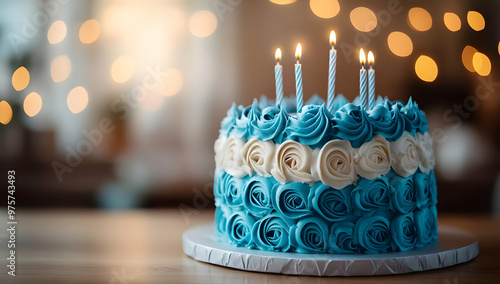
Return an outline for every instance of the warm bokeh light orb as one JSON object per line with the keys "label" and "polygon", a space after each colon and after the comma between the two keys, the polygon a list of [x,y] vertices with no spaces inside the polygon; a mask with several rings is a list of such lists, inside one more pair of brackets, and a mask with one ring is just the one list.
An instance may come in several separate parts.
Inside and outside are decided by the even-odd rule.
{"label": "warm bokeh light orb", "polygon": [[275,4],[282,5],[284,5],[291,4],[297,1],[295,0],[271,0],[269,1]]}
{"label": "warm bokeh light orb", "polygon": [[202,10],[195,13],[190,17],[188,24],[188,29],[194,36],[202,38],[207,37],[214,33],[217,27],[217,19],[215,15],[210,11],[206,10]]}
{"label": "warm bokeh light orb", "polygon": [[412,53],[413,49],[413,45],[412,41],[409,36],[404,33],[397,31],[390,33],[387,39],[387,41],[389,48],[394,55],[401,57],[406,57],[410,55]]}
{"label": "warm bokeh light orb", "polygon": [[47,38],[49,43],[54,44],[56,44],[62,42],[66,36],[67,30],[66,24],[63,21],[59,20],[52,23],[47,33]]}
{"label": "warm bokeh light orb", "polygon": [[67,97],[67,105],[70,111],[75,114],[82,112],[87,106],[88,104],[88,94],[85,88],[81,86],[80,86],[73,88],[69,93]]}
{"label": "warm bokeh light orb", "polygon": [[162,94],[165,96],[171,96],[175,95],[180,92],[183,86],[183,77],[181,73],[181,72],[176,69],[170,69],[166,71],[167,75],[164,82],[162,84]]}
{"label": "warm bokeh light orb", "polygon": [[465,47],[462,52],[462,62],[464,66],[467,70],[471,72],[475,72],[475,70],[473,64],[473,58],[474,54],[478,51],[473,47],[468,45],[468,46]]}
{"label": "warm bokeh light orb", "polygon": [[415,64],[415,71],[418,77],[423,81],[428,82],[432,82],[437,78],[438,72],[438,67],[436,63],[433,59],[428,56],[425,55],[421,55],[417,60]]}
{"label": "warm bokeh light orb", "polygon": [[25,99],[23,104],[23,108],[25,112],[28,116],[32,117],[38,114],[40,111],[42,107],[42,100],[41,96],[37,93],[35,92],[31,92]]}
{"label": "warm bokeh light orb", "polygon": [[52,61],[51,66],[51,76],[53,81],[56,82],[61,82],[67,79],[71,73],[72,68],[71,63],[69,57],[65,55],[62,55],[57,57]]}
{"label": "warm bokeh light orb", "polygon": [[90,19],[86,21],[80,26],[79,33],[79,38],[82,43],[86,44],[90,44],[94,42],[99,38],[100,32],[100,25],[98,21],[94,19]]}
{"label": "warm bokeh light orb", "polygon": [[1,123],[5,125],[9,123],[11,121],[13,113],[12,109],[9,103],[4,100],[3,100],[1,101],[0,102],[0,123]]}
{"label": "warm bokeh light orb", "polygon": [[472,59],[474,70],[481,76],[487,76],[490,74],[491,70],[491,62],[488,57],[484,54],[479,52],[476,52],[473,56],[473,61]]}
{"label": "warm bokeh light orb", "polygon": [[340,10],[340,6],[338,0],[310,0],[310,7],[312,12],[318,17],[327,19],[335,17],[339,12]]}
{"label": "warm bokeh light orb", "polygon": [[118,83],[122,83],[126,82],[132,78],[132,77],[135,73],[136,65],[134,59],[128,56],[121,56],[114,61],[111,68],[111,76],[114,82]]}
{"label": "warm bokeh light orb", "polygon": [[467,15],[467,20],[469,25],[472,29],[476,31],[480,31],[484,29],[485,27],[485,22],[484,18],[479,12],[475,11],[469,11]]}
{"label": "warm bokeh light orb", "polygon": [[454,13],[448,12],[444,14],[444,23],[445,25],[450,31],[455,32],[461,29],[461,21],[459,17]]}
{"label": "warm bokeh light orb", "polygon": [[429,30],[432,26],[432,18],[428,11],[422,8],[418,7],[414,7],[409,10],[408,14],[408,18],[410,25],[414,30],[419,31],[425,31]]}
{"label": "warm bokeh light orb", "polygon": [[28,70],[23,66],[21,66],[13,73],[12,78],[12,85],[16,91],[20,91],[25,89],[28,85],[30,81],[30,75]]}
{"label": "warm bokeh light orb", "polygon": [[350,14],[350,20],[353,26],[358,30],[364,32],[369,32],[375,29],[377,25],[377,18],[373,11],[368,8],[364,7],[358,7],[354,9],[353,9]]}

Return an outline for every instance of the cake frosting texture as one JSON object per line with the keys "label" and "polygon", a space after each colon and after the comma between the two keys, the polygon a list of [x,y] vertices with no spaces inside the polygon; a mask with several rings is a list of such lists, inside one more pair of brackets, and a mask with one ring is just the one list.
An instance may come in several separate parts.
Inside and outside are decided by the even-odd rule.
{"label": "cake frosting texture", "polygon": [[285,100],[282,107],[277,107],[264,97],[247,107],[232,105],[221,124],[220,135],[214,145],[216,166],[214,190],[216,208],[215,225],[217,239],[237,246],[262,250],[307,253],[377,253],[393,251],[404,251],[427,245],[437,239],[437,187],[434,172],[435,160],[425,115],[411,99],[405,104],[378,98],[374,108],[367,111],[355,101],[351,103],[340,95],[334,101],[335,111],[330,114],[319,97],[314,97],[296,114],[293,100]]}

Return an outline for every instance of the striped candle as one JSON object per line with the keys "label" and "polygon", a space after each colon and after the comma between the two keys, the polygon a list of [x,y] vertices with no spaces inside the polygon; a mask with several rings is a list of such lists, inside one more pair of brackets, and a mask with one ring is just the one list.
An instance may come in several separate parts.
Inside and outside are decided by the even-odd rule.
{"label": "striped candle", "polygon": [[302,68],[300,63],[300,59],[302,51],[301,45],[300,42],[297,46],[295,55],[297,60],[297,62],[295,65],[295,74],[296,90],[297,110],[297,114],[301,110],[303,103],[303,94],[302,73]]}
{"label": "striped candle", "polygon": [[331,48],[329,54],[329,66],[328,87],[327,108],[330,113],[334,113],[333,105],[335,93],[335,87],[336,67],[337,51],[335,48],[336,36],[334,31],[332,30],[330,34],[330,38]]}
{"label": "striped candle", "polygon": [[367,97],[366,99],[367,93],[367,74],[366,70],[364,66],[366,62],[366,58],[363,49],[361,49],[360,52],[360,61],[361,65],[360,74],[360,100],[360,104],[365,108],[367,108]]}
{"label": "striped candle", "polygon": [[275,66],[275,75],[276,95],[276,106],[279,107],[282,105],[283,97],[283,91],[282,70],[282,66],[279,62],[281,58],[281,50],[278,48],[276,51],[275,55],[277,62]]}
{"label": "striped candle", "polygon": [[368,57],[368,62],[370,66],[369,70],[368,71],[368,99],[369,103],[368,105],[368,109],[373,109],[375,102],[375,71],[373,67],[374,59],[373,53],[369,50]]}

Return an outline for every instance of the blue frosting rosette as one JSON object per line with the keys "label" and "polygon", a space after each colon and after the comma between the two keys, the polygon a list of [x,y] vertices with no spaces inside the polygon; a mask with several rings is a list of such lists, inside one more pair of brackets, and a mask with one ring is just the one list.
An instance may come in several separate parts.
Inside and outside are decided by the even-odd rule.
{"label": "blue frosting rosette", "polygon": [[254,103],[250,106],[246,107],[243,111],[240,117],[235,120],[235,124],[234,128],[232,132],[235,138],[244,138],[247,140],[249,140],[251,134],[250,131],[251,126],[251,122],[257,120],[260,115],[260,109],[257,100],[254,100]]}
{"label": "blue frosting rosette", "polygon": [[406,124],[406,130],[413,136],[417,130],[422,133],[428,132],[428,122],[423,113],[419,109],[417,104],[413,102],[411,96],[406,106],[402,107],[401,110],[405,118]]}
{"label": "blue frosting rosette", "polygon": [[335,112],[333,120],[333,134],[335,138],[351,141],[352,147],[356,148],[360,147],[363,143],[371,140],[372,136],[372,127],[367,114],[363,107],[352,103],[347,103],[336,112]]}
{"label": "blue frosting rosette", "polygon": [[353,236],[355,223],[344,221],[346,222],[337,222],[333,224],[330,230],[329,237],[329,252],[334,253],[344,254],[355,253],[359,252],[359,248],[354,243]]}
{"label": "blue frosting rosette", "polygon": [[224,193],[224,199],[226,204],[231,208],[236,209],[243,206],[242,187],[244,180],[236,178],[229,174],[225,173],[222,177],[222,179],[220,183],[220,187],[222,187],[227,190]]}
{"label": "blue frosting rosette", "polygon": [[223,239],[226,237],[227,223],[227,219],[224,215],[223,211],[220,207],[216,207],[215,214],[215,223],[214,221],[216,235],[218,239]]}
{"label": "blue frosting rosette", "polygon": [[234,212],[228,219],[227,224],[226,231],[228,235],[230,242],[235,245],[241,247],[245,247],[250,248],[254,247],[252,239],[252,227],[254,226],[255,220],[253,217],[242,212]]}
{"label": "blue frosting rosette", "polygon": [[389,141],[395,141],[400,138],[403,134],[405,130],[405,119],[398,108],[396,107],[393,108],[389,100],[386,99],[383,104],[379,104],[374,107],[371,111],[369,117],[370,121],[373,126],[373,133],[380,135],[387,139]]}
{"label": "blue frosting rosette", "polygon": [[356,223],[354,229],[354,243],[358,245],[363,249],[365,253],[376,253],[387,252],[391,247],[391,239],[390,224],[389,220],[385,217],[381,215],[374,215],[376,216],[363,217],[359,218]]}
{"label": "blue frosting rosette", "polygon": [[412,211],[410,213],[398,215],[393,218],[391,222],[392,242],[392,246],[394,251],[400,250],[401,251],[406,251],[414,248],[416,241],[416,228],[414,220],[414,215]]}
{"label": "blue frosting rosette", "polygon": [[393,211],[403,213],[407,213],[411,211],[416,207],[417,203],[417,193],[416,195],[413,179],[413,175],[406,178],[397,175],[392,177],[390,181],[391,199],[391,207]]}
{"label": "blue frosting rosette", "polygon": [[313,217],[309,217],[298,220],[297,224],[292,227],[290,231],[291,238],[292,244],[296,249],[297,252],[302,253],[323,253],[327,251],[328,239],[329,228],[326,222],[319,218]]}
{"label": "blue frosting rosette", "polygon": [[290,233],[289,231],[293,223],[288,222],[284,219],[280,217],[276,214],[272,214],[262,218],[255,223],[252,230],[252,238],[258,248],[262,250],[271,251],[278,251],[285,252],[290,249]]}
{"label": "blue frosting rosette", "polygon": [[214,193],[214,197],[216,204],[223,201],[224,199],[225,191],[225,187],[221,185],[223,179],[225,175],[227,175],[226,171],[220,170],[216,170],[214,176],[214,185],[213,189]]}
{"label": "blue frosting rosette", "polygon": [[240,118],[243,112],[243,107],[241,106],[237,106],[234,102],[231,107],[227,112],[227,113],[226,117],[222,120],[221,124],[221,128],[219,132],[223,135],[227,137],[234,127],[236,122],[236,120]]}
{"label": "blue frosting rosette", "polygon": [[431,197],[431,201],[430,204],[435,205],[438,203],[437,192],[437,184],[435,175],[434,170],[431,170],[429,174],[430,192]]}
{"label": "blue frosting rosette", "polygon": [[266,178],[258,175],[254,175],[244,184],[243,189],[243,204],[247,210],[248,210],[255,216],[261,216],[269,214],[273,210],[271,192],[272,188],[274,184],[273,179]]}
{"label": "blue frosting rosette", "polygon": [[362,179],[359,181],[357,186],[351,191],[351,195],[353,202],[354,208],[354,212],[358,215],[370,214],[375,213],[375,210],[380,209],[387,208],[390,203],[390,192],[389,183],[386,177],[384,176],[372,180]]}
{"label": "blue frosting rosette", "polygon": [[321,182],[317,182],[312,186],[309,199],[311,203],[310,207],[312,208],[328,221],[335,222],[343,221],[352,216],[353,207],[352,206],[350,193],[353,187],[352,186],[348,186],[340,190],[334,189],[329,186],[324,184]]}
{"label": "blue frosting rosette", "polygon": [[297,118],[290,118],[289,124],[286,129],[287,138],[298,142],[304,145],[307,145],[313,148],[321,147],[324,143],[330,139],[331,121],[332,117],[326,108],[324,104],[320,105],[305,105],[297,115]]}
{"label": "blue frosting rosette", "polygon": [[285,133],[285,129],[287,125],[289,116],[286,112],[284,108],[279,108],[272,106],[263,109],[261,113],[259,118],[251,121],[251,132],[254,137],[261,141],[265,141],[272,140],[276,143],[282,143]]}
{"label": "blue frosting rosette", "polygon": [[416,247],[422,247],[428,244],[433,241],[437,238],[437,211],[434,205],[433,207],[429,208],[424,208],[414,211],[414,218],[416,226],[417,232],[417,238]]}
{"label": "blue frosting rosette", "polygon": [[296,219],[304,217],[311,214],[311,210],[308,203],[308,197],[310,190],[310,188],[308,184],[296,182],[292,182],[281,185],[278,183],[273,186],[273,191],[275,198],[273,204],[276,210],[285,216],[292,219]]}
{"label": "blue frosting rosette", "polygon": [[431,202],[432,197],[431,194],[431,188],[430,177],[428,174],[422,173],[416,173],[413,177],[415,185],[416,191],[416,196],[417,204],[416,204],[418,208],[422,208],[427,206],[429,202]]}

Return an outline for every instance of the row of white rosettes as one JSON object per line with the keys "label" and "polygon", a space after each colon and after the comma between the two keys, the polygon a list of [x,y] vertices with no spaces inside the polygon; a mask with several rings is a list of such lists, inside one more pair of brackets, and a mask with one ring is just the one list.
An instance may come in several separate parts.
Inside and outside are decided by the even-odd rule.
{"label": "row of white rosettes", "polygon": [[429,173],[435,166],[432,137],[427,132],[423,134],[417,133],[413,136],[406,132],[397,141],[390,142],[380,135],[374,136],[372,140],[363,144],[358,148],[353,148],[348,140],[333,140],[328,142],[320,149],[313,149],[290,139],[278,145],[271,141],[261,141],[253,138],[248,141],[232,137],[219,136],[214,145],[216,165],[218,169],[223,169],[234,177],[239,178],[256,173],[265,177],[273,176],[279,183],[295,182],[312,183],[319,181],[336,189],[341,189],[357,180],[358,175],[367,179],[374,179],[388,173],[392,167],[399,176],[406,177],[415,173],[418,168],[425,173]]}

